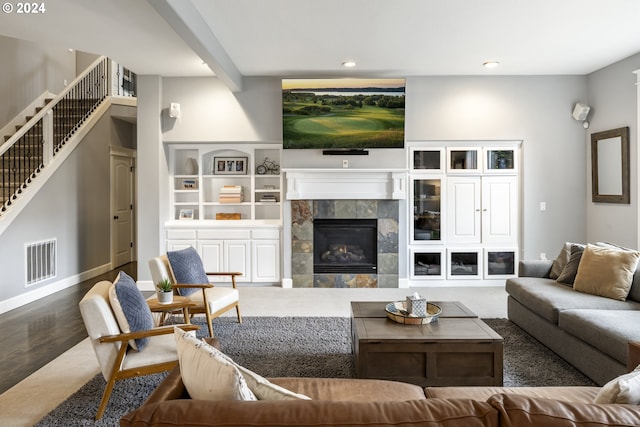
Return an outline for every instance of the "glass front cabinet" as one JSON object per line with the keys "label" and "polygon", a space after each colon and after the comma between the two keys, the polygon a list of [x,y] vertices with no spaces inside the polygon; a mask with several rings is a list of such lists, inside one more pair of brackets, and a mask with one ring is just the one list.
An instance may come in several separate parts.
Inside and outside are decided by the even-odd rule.
{"label": "glass front cabinet", "polygon": [[463,142],[409,142],[408,158],[409,174],[409,219],[408,223],[409,239],[409,278],[411,286],[429,286],[438,281],[448,285],[470,285],[502,280],[516,276],[519,253],[520,207],[519,198],[519,171],[520,141],[467,141]]}

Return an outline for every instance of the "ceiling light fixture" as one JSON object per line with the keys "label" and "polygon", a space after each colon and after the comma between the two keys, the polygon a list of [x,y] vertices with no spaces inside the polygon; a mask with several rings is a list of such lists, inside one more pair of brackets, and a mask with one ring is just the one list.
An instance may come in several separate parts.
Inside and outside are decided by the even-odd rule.
{"label": "ceiling light fixture", "polygon": [[342,66],[346,68],[352,68],[356,66],[356,62],[354,61],[344,61],[346,62],[342,62]]}
{"label": "ceiling light fixture", "polygon": [[483,64],[484,67],[489,68],[495,68],[499,66],[499,62],[497,61],[485,61]]}

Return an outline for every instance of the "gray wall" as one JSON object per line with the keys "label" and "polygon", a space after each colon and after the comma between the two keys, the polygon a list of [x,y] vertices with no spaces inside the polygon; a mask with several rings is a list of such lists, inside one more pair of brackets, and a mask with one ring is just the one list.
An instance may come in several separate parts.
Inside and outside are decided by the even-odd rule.
{"label": "gray wall", "polygon": [[[573,104],[587,97],[586,76],[551,76],[547,77],[411,77],[407,79],[407,107],[406,140],[522,140],[524,155],[522,173],[524,234],[522,257],[537,259],[542,251],[550,258],[555,256],[565,240],[584,241],[586,225],[584,208],[586,189],[584,169],[586,159],[585,130],[571,116]],[[161,90],[161,96],[148,103],[139,103],[139,141],[145,141],[146,149],[138,152],[140,161],[148,159],[160,174],[160,178],[151,173],[146,177],[139,168],[140,195],[146,187],[155,189],[159,181],[168,183],[166,152],[157,148],[161,143],[278,141],[282,139],[280,80],[275,78],[246,78],[243,93],[233,94],[216,78],[163,78],[160,85],[153,76],[154,85],[147,90]],[[159,186],[160,197],[148,195],[149,203],[139,207],[140,242],[147,237],[150,243],[139,251],[139,279],[146,280],[149,275],[145,260],[165,250],[161,232],[163,223],[169,219],[166,187]],[[282,167],[339,167],[335,156],[324,156],[317,150],[286,150]],[[405,150],[385,150],[381,149],[350,163],[352,167],[406,167]],[[178,119],[169,119],[166,112],[170,102],[180,102],[182,116]],[[548,210],[541,212],[538,205],[544,200]],[[144,116],[149,120],[144,126],[140,120]],[[163,130],[160,136],[155,131],[158,126]],[[158,115],[158,102],[163,112]],[[141,130],[149,126],[153,131]]]}
{"label": "gray wall", "polygon": [[75,67],[75,53],[65,48],[35,44],[31,42],[0,36],[0,86],[0,128],[6,124],[39,96],[47,90],[57,94],[64,88],[64,79],[69,83],[76,78]]}
{"label": "gray wall", "polygon": [[[583,144],[588,147],[585,180],[587,184],[587,201],[586,205],[587,221],[587,242],[608,241],[632,248],[638,248],[638,183],[637,110],[636,77],[633,71],[640,69],[640,54],[638,54],[588,75],[588,103],[592,108],[589,114],[590,126]],[[626,126],[630,127],[630,204],[593,203],[591,197],[591,168],[590,137],[592,133]]]}
{"label": "gray wall", "polygon": [[[0,301],[5,300],[50,284],[110,264],[110,259],[110,146],[135,148],[134,132],[124,129],[133,125],[119,121],[113,122],[108,110],[85,138],[2,235],[0,239]],[[57,276],[42,283],[25,288],[25,244],[52,238],[57,238],[58,252]]]}

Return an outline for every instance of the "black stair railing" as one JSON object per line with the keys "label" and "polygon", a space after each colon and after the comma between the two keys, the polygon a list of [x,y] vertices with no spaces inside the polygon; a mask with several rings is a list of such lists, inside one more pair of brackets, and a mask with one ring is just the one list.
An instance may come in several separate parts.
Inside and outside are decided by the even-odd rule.
{"label": "black stair railing", "polygon": [[70,139],[91,114],[108,96],[108,70],[109,62],[107,58],[103,57],[97,60],[66,89],[32,118],[0,147],[0,215],[5,212],[37,175]]}

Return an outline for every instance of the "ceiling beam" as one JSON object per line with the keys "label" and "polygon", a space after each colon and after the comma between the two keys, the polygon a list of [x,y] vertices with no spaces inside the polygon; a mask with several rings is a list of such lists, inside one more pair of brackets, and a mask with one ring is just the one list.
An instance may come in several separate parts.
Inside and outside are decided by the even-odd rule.
{"label": "ceiling beam", "polygon": [[242,90],[242,76],[222,45],[214,34],[197,9],[190,0],[147,0],[158,13],[207,65],[234,93]]}

